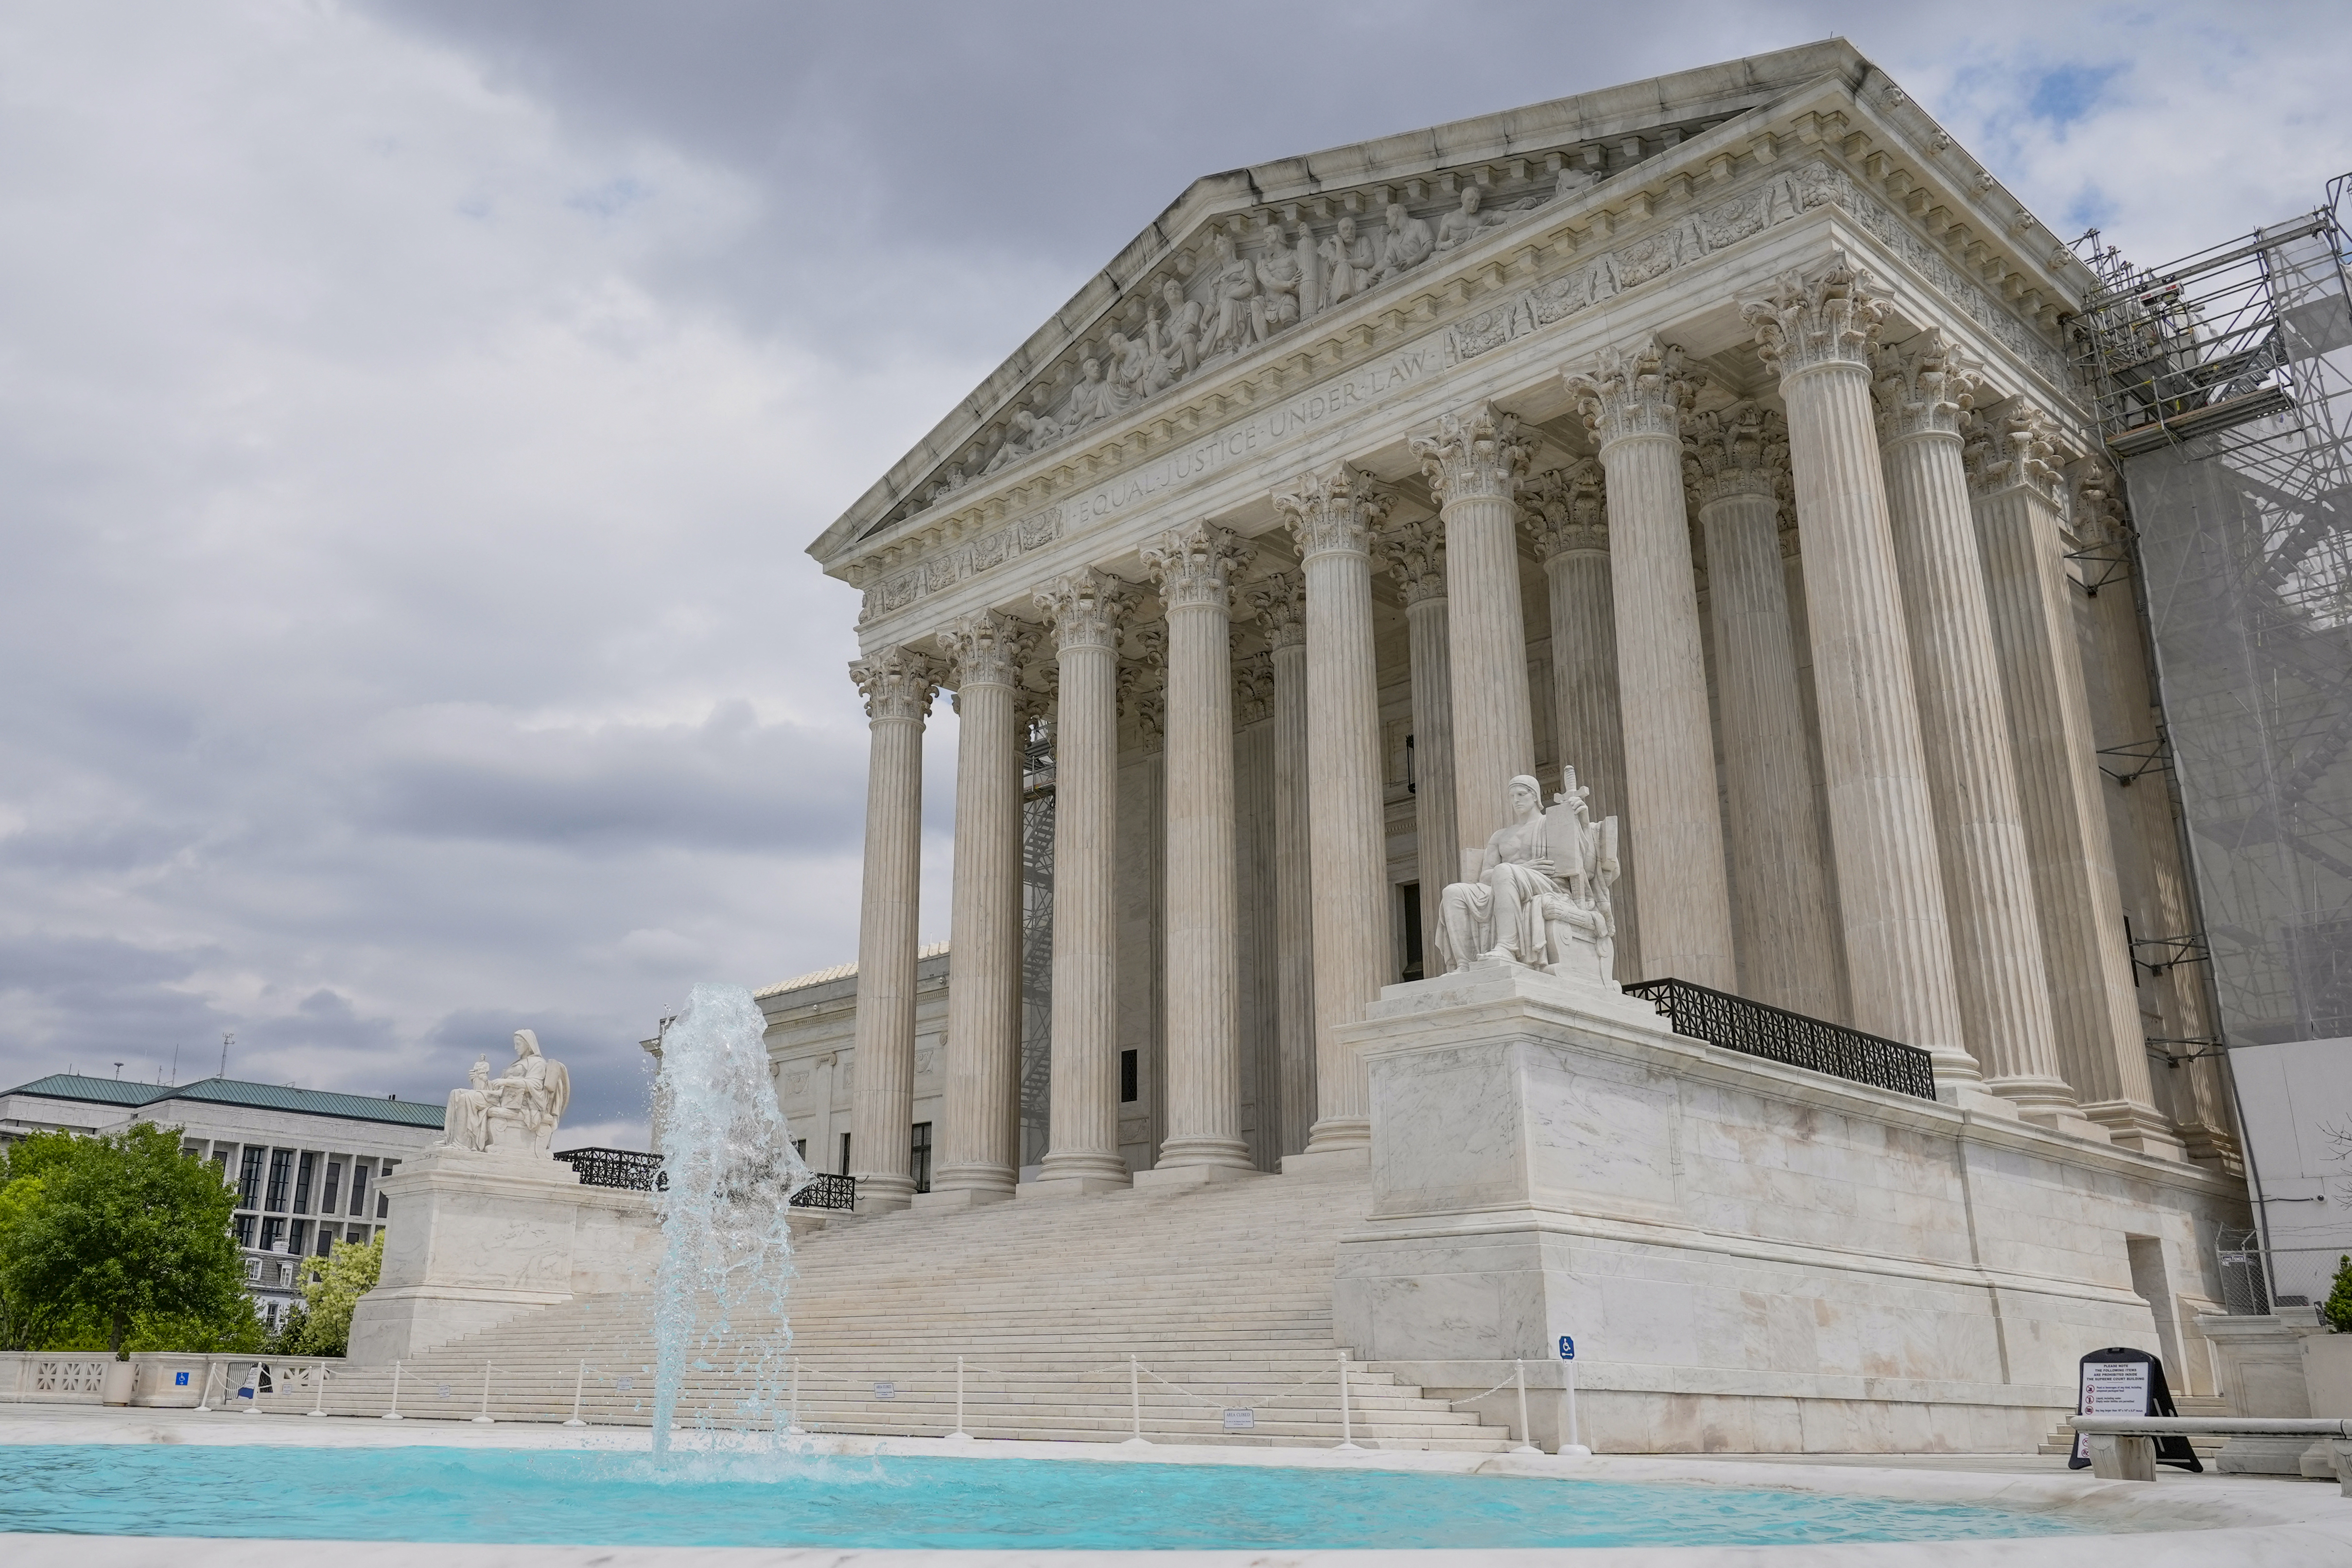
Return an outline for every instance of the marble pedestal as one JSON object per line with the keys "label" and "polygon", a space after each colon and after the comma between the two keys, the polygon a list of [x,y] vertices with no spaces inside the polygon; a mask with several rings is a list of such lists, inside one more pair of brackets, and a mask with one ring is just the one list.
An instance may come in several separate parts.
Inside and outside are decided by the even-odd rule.
{"label": "marble pedestal", "polygon": [[2180,1163],[1731,1053],[1673,1035],[1645,1003],[1498,962],[1384,991],[1366,1020],[1346,1031],[1370,1068],[1373,1201],[1368,1222],[1339,1246],[1335,1322],[1340,1342],[1381,1367],[1412,1363],[1424,1384],[1450,1386],[1436,1363],[1482,1363],[1477,1387],[1497,1380],[1515,1358],[1552,1361],[1559,1334],[1577,1338],[1584,1441],[1601,1452],[2030,1451],[2073,1406],[2076,1358],[2104,1345],[2160,1345],[2149,1304],[2135,1292],[2128,1239],[2155,1239],[2174,1279],[2201,1279],[2200,1237],[2244,1214],[2242,1188]]}
{"label": "marble pedestal", "polygon": [[622,1189],[583,1185],[570,1165],[538,1154],[484,1153],[438,1146],[408,1162],[380,1184],[389,1206],[380,1284],[362,1297],[354,1310],[348,1355],[352,1365],[387,1364],[580,1294],[648,1289],[662,1243],[653,1194]]}

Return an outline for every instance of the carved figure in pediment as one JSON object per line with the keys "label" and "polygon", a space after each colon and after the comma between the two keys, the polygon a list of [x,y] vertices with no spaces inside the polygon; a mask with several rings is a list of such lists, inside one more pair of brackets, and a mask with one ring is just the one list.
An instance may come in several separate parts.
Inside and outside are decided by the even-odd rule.
{"label": "carved figure in pediment", "polygon": [[1146,340],[1161,363],[1171,384],[1192,373],[1203,356],[1206,311],[1202,304],[1187,299],[1181,282],[1172,278],[1163,280],[1160,290],[1165,310],[1154,310],[1147,322]]}
{"label": "carved figure in pediment", "polygon": [[1207,349],[1212,354],[1244,346],[1255,336],[1253,303],[1260,289],[1255,265],[1239,256],[1232,237],[1222,233],[1215,237],[1213,295],[1216,301],[1217,320]]}
{"label": "carved figure in pediment", "polygon": [[1551,200],[1559,200],[1570,197],[1589,188],[1598,182],[1596,176],[1589,171],[1564,166],[1559,172]]}
{"label": "carved figure in pediment", "polygon": [[1457,209],[1444,216],[1435,228],[1434,248],[1439,251],[1449,250],[1472,241],[1486,228],[1504,221],[1500,215],[1481,213],[1482,190],[1474,183],[1464,186]]}
{"label": "carved figure in pediment", "polygon": [[1251,321],[1254,339],[1260,342],[1285,327],[1296,323],[1301,313],[1301,294],[1305,273],[1298,259],[1284,244],[1278,228],[1268,254],[1255,264],[1260,291],[1251,300]]}
{"label": "carved figure in pediment", "polygon": [[1090,356],[1082,361],[1080,380],[1072,394],[1066,418],[1066,428],[1075,431],[1116,414],[1118,410],[1111,385],[1105,379],[1103,366],[1098,359]]}
{"label": "carved figure in pediment", "polygon": [[1336,306],[1372,285],[1378,255],[1369,237],[1360,237],[1353,215],[1343,215],[1339,218],[1334,234],[1322,241],[1318,252],[1324,263],[1323,300],[1326,306]]}
{"label": "carved figure in pediment", "polygon": [[1375,280],[1384,282],[1424,262],[1434,250],[1434,237],[1428,222],[1411,216],[1402,204],[1391,203],[1385,212],[1386,232],[1381,245],[1380,264]]}
{"label": "carved figure in pediment", "polygon": [[1122,332],[1114,331],[1108,337],[1111,363],[1108,378],[1113,405],[1122,410],[1131,407],[1169,384],[1160,371],[1160,363],[1141,339],[1131,340]]}
{"label": "carved figure in pediment", "polygon": [[984,472],[990,474],[1044,448],[1061,436],[1061,426],[1049,417],[1026,409],[1018,411],[1012,416],[1011,426]]}
{"label": "carved figure in pediment", "polygon": [[935,503],[945,499],[962,488],[969,480],[961,464],[950,464],[940,479],[934,484],[925,497],[926,504]]}

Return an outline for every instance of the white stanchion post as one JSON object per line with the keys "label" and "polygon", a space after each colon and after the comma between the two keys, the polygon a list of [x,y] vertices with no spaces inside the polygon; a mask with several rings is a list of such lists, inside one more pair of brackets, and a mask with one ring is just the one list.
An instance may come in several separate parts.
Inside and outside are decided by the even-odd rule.
{"label": "white stanchion post", "polygon": [[584,1384],[584,1358],[576,1363],[574,1401],[571,1417],[563,1425],[568,1427],[583,1427],[585,1424],[582,1417],[582,1402]]}
{"label": "white stanchion post", "polygon": [[1339,1447],[1342,1450],[1361,1451],[1352,1439],[1352,1419],[1349,1379],[1349,1353],[1344,1348],[1338,1352],[1338,1372],[1340,1412],[1342,1429],[1342,1441]]}
{"label": "white stanchion post", "polygon": [[800,1418],[799,1409],[801,1392],[801,1359],[795,1355],[791,1364],[790,1401],[789,1422],[786,1431],[787,1435],[805,1435],[806,1430]]}
{"label": "white stanchion post", "polygon": [[327,1363],[321,1359],[314,1369],[316,1383],[314,1393],[314,1408],[307,1414],[312,1416],[325,1416],[327,1413],[323,1407],[323,1394],[328,1374]]}
{"label": "white stanchion post", "polygon": [[1520,1440],[1512,1452],[1539,1452],[1532,1443],[1525,1377],[1525,1364],[1523,1359],[1515,1360],[1515,1378],[1519,1433]]}
{"label": "white stanchion post", "polygon": [[488,1406],[492,1371],[492,1364],[486,1361],[479,1412],[473,1420],[473,1424],[494,1424],[494,1419],[488,1414]]}
{"label": "white stanchion post", "polygon": [[1564,1363],[1566,1385],[1565,1392],[1568,1441],[1558,1451],[1563,1456],[1590,1456],[1591,1450],[1581,1444],[1579,1433],[1576,1397],[1577,1363],[1571,1359]]}
{"label": "white stanchion post", "polygon": [[965,1358],[960,1354],[956,1359],[956,1396],[954,1429],[947,1436],[952,1440],[971,1441],[971,1436],[964,1428],[965,1395]]}
{"label": "white stanchion post", "polygon": [[200,1387],[198,1403],[194,1408],[201,1413],[213,1413],[209,1402],[213,1376],[217,1363],[208,1358]]}
{"label": "white stanchion post", "polygon": [[253,1396],[243,1413],[251,1415],[258,1413],[260,1405],[260,1382],[267,1363],[256,1361],[253,1372]]}
{"label": "white stanchion post", "polygon": [[1139,1365],[1137,1357],[1130,1355],[1130,1386],[1131,1437],[1126,1441],[1128,1445],[1148,1445],[1148,1440],[1142,1436],[1140,1417],[1139,1384]]}
{"label": "white stanchion post", "polygon": [[396,1360],[388,1411],[381,1418],[387,1420],[404,1420],[398,1412],[397,1406],[403,1369],[403,1362]]}

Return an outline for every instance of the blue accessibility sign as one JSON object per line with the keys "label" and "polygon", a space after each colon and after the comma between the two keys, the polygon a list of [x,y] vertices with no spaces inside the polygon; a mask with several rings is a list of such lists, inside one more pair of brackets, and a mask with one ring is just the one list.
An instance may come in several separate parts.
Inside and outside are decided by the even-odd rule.
{"label": "blue accessibility sign", "polygon": [[1559,1339],[1559,1356],[1564,1361],[1571,1361],[1575,1359],[1575,1344],[1572,1336],[1561,1335]]}

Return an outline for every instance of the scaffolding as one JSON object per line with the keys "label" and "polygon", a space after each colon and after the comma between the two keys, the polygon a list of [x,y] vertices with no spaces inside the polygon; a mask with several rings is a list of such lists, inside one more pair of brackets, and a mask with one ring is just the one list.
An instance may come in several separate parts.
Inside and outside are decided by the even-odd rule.
{"label": "scaffolding", "polygon": [[[2159,740],[2100,761],[2115,778],[2176,791],[2204,929],[2162,936],[2165,951],[2134,953],[2142,963],[2203,960],[2210,967],[2223,1043],[2232,1046],[2352,1036],[2352,307],[2339,208],[2349,175],[2330,184],[2325,207],[2156,269],[2137,268],[2092,233],[2077,244],[2102,283],[2075,321],[2076,367],[2129,499],[2141,597],[2166,718]],[[2106,561],[2077,563],[2091,588],[2115,580],[2120,568]]]}

